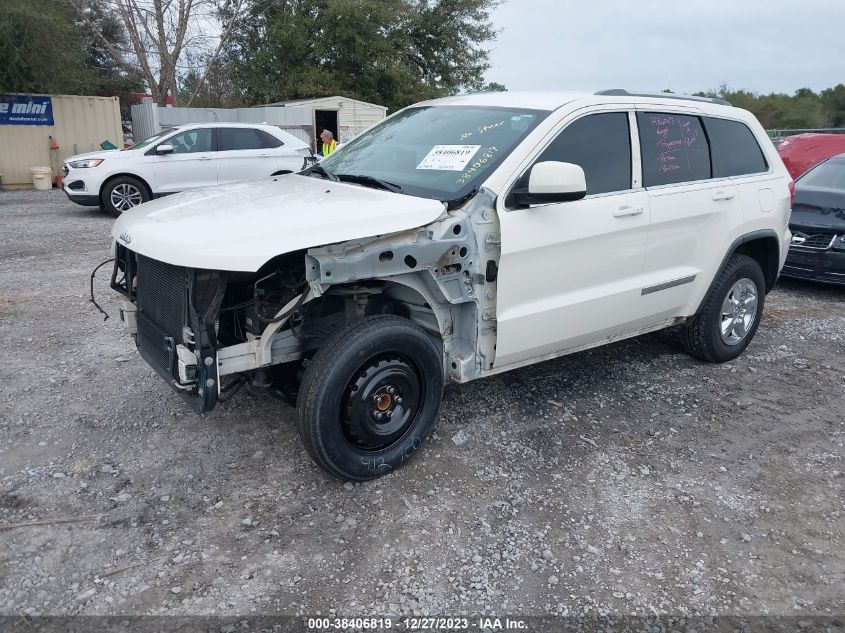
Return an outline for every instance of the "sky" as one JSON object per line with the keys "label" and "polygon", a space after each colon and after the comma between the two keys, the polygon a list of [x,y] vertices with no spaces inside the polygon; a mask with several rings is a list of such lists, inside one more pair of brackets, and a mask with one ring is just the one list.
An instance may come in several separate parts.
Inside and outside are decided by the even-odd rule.
{"label": "sky", "polygon": [[491,46],[491,66],[486,79],[502,83],[510,90],[595,90],[613,88],[652,92],[666,89],[686,93],[718,88],[723,82],[733,89],[745,89],[760,93],[779,92],[791,93],[805,86],[817,91],[845,82],[845,0],[505,0],[490,16],[500,33]]}

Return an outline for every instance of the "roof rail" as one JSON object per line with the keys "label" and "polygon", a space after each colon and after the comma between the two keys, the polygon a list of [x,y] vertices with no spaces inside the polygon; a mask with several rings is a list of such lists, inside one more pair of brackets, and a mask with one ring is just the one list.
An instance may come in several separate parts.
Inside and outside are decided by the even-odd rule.
{"label": "roof rail", "polygon": [[596,95],[611,96],[627,96],[650,97],[672,99],[694,101],[705,102],[714,104],[732,106],[730,102],[724,99],[715,97],[706,97],[687,95],[668,93],[633,93],[626,90],[618,89],[608,89],[595,92]]}

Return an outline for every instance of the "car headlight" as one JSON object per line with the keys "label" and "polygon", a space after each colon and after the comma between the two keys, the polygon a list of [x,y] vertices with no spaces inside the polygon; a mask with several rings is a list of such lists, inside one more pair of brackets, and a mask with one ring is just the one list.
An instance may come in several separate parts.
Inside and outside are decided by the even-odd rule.
{"label": "car headlight", "polygon": [[76,169],[81,168],[90,168],[95,167],[101,164],[105,160],[96,158],[94,159],[85,159],[74,161],[68,162],[69,166]]}

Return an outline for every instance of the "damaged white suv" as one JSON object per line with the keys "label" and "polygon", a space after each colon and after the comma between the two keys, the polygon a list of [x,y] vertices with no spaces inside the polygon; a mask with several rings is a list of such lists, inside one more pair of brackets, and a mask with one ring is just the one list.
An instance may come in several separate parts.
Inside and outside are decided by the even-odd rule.
{"label": "damaged white suv", "polygon": [[302,440],[319,466],[341,479],[366,481],[400,467],[415,454],[434,427],[445,381],[464,382],[680,323],[691,355],[713,363],[732,360],[746,348],[759,325],[765,297],[779,274],[788,249],[791,178],[753,115],[720,101],[612,91],[597,93],[475,94],[422,103],[396,113],[316,165],[298,174],[189,192],[147,203],[122,215],[113,228],[116,245],[112,287],[126,297],[121,312],[144,359],[199,412],[209,411],[246,383],[295,399]]}

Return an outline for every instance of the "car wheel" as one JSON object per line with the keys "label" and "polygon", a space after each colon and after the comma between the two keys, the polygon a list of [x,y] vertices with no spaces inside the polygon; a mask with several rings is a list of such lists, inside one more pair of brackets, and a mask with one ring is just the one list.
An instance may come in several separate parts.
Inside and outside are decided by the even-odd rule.
{"label": "car wheel", "polygon": [[374,479],[402,466],[415,454],[433,429],[443,392],[444,374],[441,348],[424,330],[407,319],[389,315],[366,318],[339,331],[320,348],[306,369],[299,391],[297,404],[300,432],[307,451],[321,468],[340,479],[362,481]]}
{"label": "car wheel", "polygon": [[150,195],[145,185],[138,179],[127,176],[122,176],[108,182],[103,190],[102,203],[107,211],[113,215],[118,216],[122,213],[149,200]]}
{"label": "car wheel", "polygon": [[749,344],[757,330],[762,315],[765,299],[765,282],[762,270],[755,260],[745,255],[733,255],[714,281],[699,312],[682,329],[682,341],[687,352],[694,357],[709,362],[726,362],[739,356]]}

